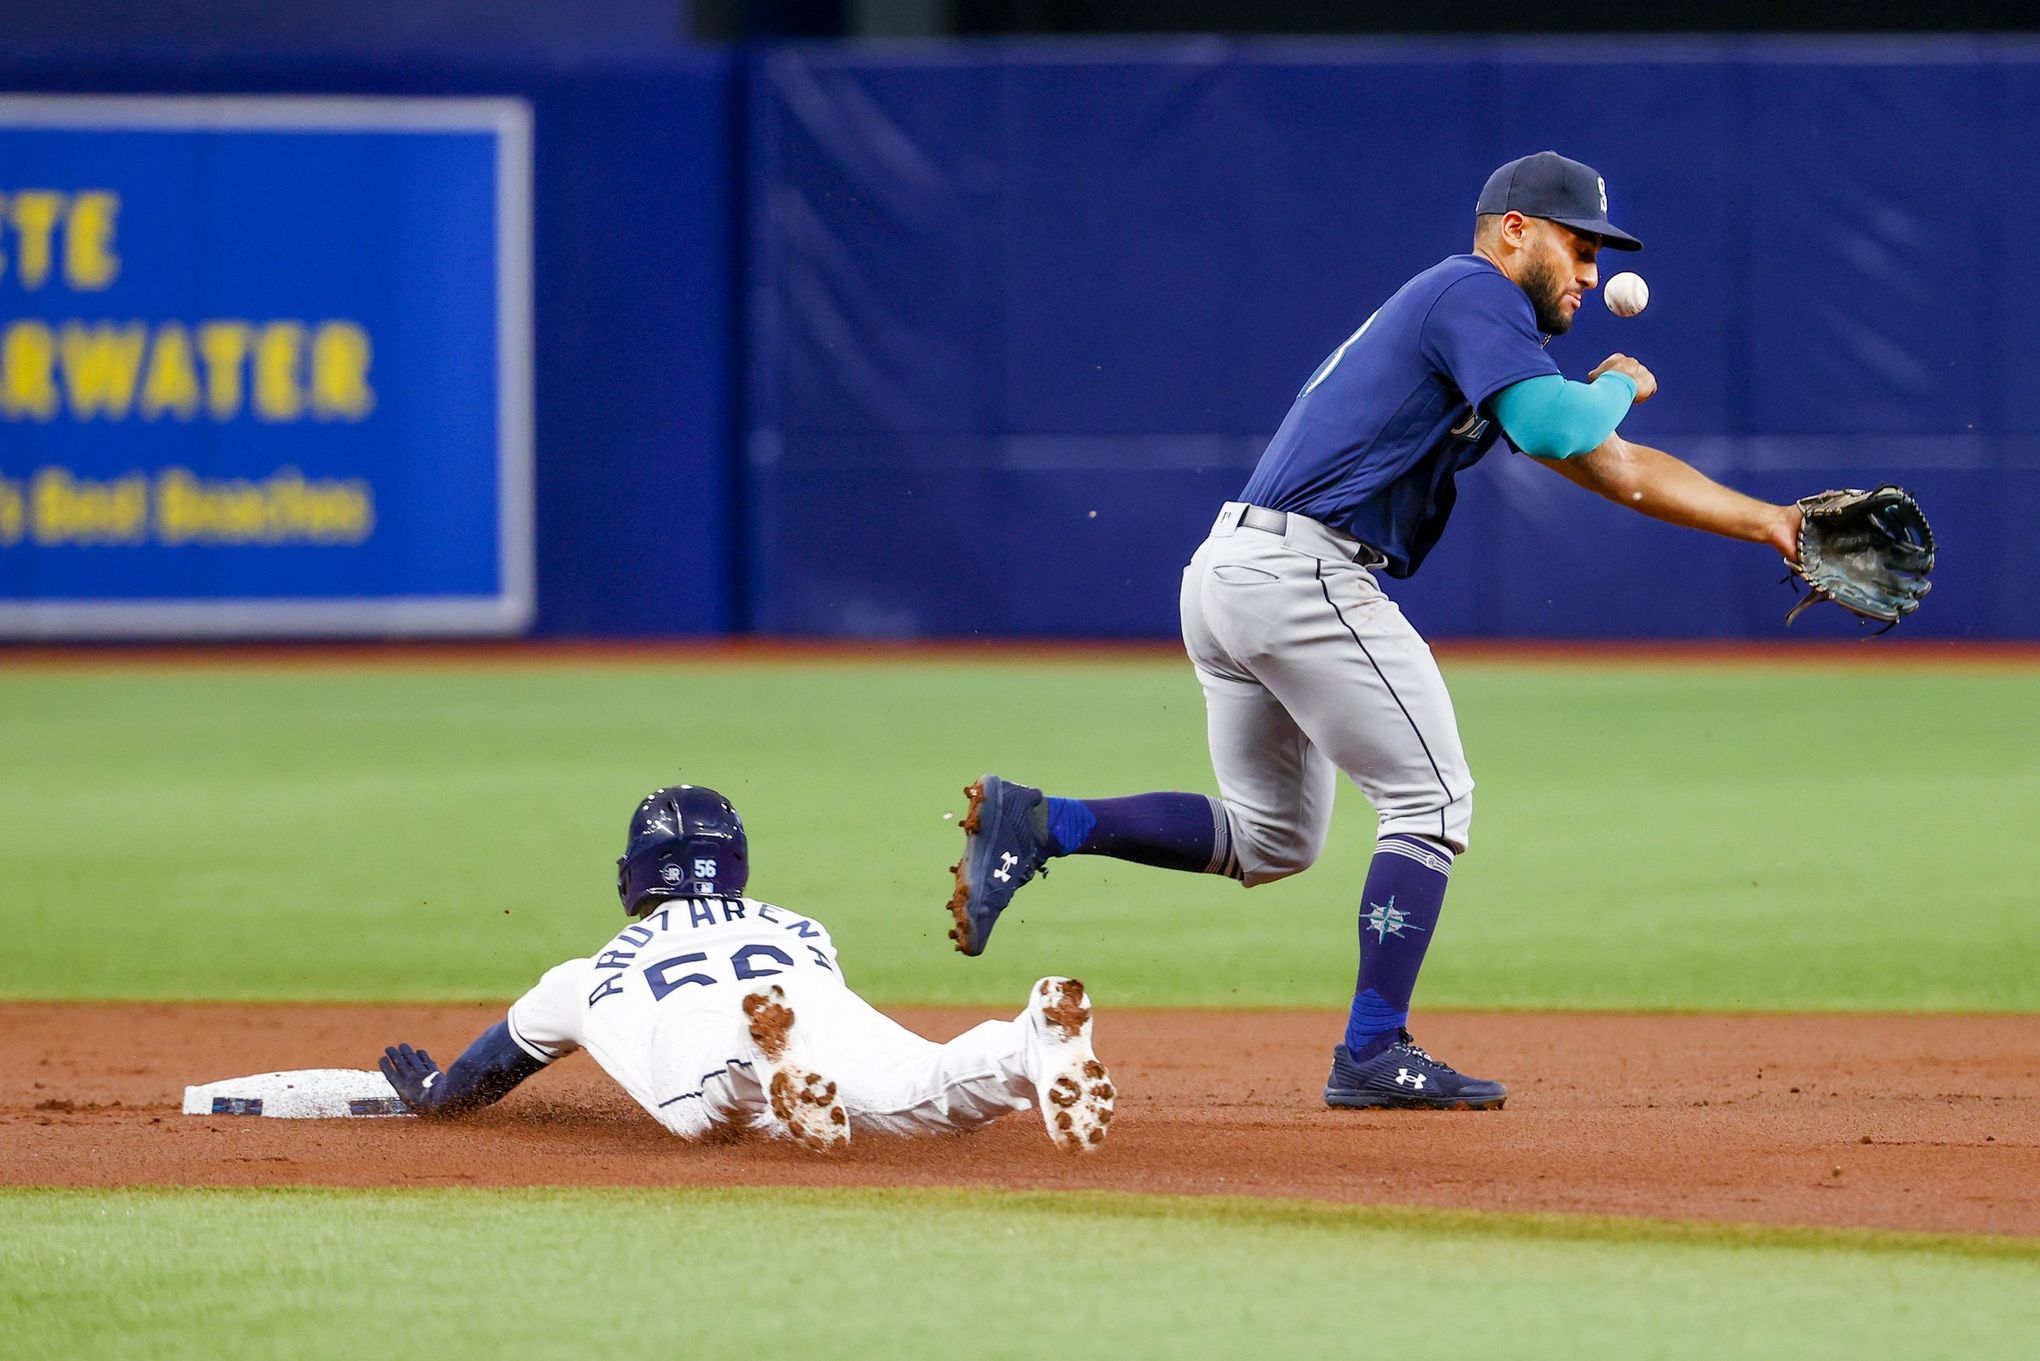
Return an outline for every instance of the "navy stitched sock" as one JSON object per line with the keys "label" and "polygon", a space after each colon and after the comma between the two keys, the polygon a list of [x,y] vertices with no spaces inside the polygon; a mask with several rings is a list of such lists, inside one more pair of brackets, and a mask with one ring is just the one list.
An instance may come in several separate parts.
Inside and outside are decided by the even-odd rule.
{"label": "navy stitched sock", "polygon": [[1057,855],[1096,854],[1166,868],[1195,872],[1240,875],[1222,802],[1202,795],[1164,792],[1116,798],[1084,800],[1051,797],[1047,800],[1049,832]]}
{"label": "navy stitched sock", "polygon": [[1365,884],[1359,926],[1361,960],[1346,1036],[1347,1047],[1357,1059],[1365,1059],[1395,1041],[1406,1023],[1415,983],[1438,919],[1449,880],[1452,852],[1439,843],[1406,834],[1381,838]]}

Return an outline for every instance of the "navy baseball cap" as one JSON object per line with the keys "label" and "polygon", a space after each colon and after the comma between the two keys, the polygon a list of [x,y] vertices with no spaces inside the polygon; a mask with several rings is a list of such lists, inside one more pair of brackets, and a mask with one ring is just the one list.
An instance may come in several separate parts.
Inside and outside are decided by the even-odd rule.
{"label": "navy baseball cap", "polygon": [[1605,246],[1628,251],[1642,250],[1642,242],[1607,222],[1607,198],[1605,180],[1593,168],[1548,150],[1511,161],[1492,172],[1476,203],[1476,216],[1513,211],[1558,222],[1576,231],[1599,236]]}

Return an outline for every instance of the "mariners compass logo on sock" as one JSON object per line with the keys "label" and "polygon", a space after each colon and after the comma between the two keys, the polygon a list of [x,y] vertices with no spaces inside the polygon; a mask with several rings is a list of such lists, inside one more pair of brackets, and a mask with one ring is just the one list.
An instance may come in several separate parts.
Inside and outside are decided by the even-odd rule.
{"label": "mariners compass logo on sock", "polygon": [[1386,905],[1369,904],[1369,910],[1364,920],[1364,929],[1370,929],[1376,932],[1378,942],[1388,937],[1403,935],[1406,929],[1410,931],[1420,931],[1425,929],[1410,922],[1406,913],[1395,906],[1395,899],[1392,894]]}

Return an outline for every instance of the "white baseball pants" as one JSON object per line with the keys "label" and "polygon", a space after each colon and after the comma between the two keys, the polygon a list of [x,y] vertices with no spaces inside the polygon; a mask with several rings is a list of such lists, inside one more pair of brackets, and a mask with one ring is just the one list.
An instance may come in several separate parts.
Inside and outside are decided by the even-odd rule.
{"label": "white baseball pants", "polygon": [[[793,1050],[807,1064],[836,1082],[853,1131],[911,1135],[975,1130],[1007,1114],[1033,1109],[1037,1102],[1036,1074],[1047,1071],[1046,1039],[1024,1011],[1015,1021],[985,1021],[944,1044],[928,1041],[883,1015],[833,976],[798,969],[772,981],[781,985],[795,1014]],[[751,1052],[743,1016],[732,1011],[710,1026],[698,1011],[684,1053],[672,1055],[674,1083],[685,1077],[698,1079],[703,1099],[653,1111],[676,1133],[693,1136],[718,1123],[752,1124],[765,1116],[769,1103],[747,1058]],[[701,1055],[729,1055],[709,1079],[699,1080]]]}

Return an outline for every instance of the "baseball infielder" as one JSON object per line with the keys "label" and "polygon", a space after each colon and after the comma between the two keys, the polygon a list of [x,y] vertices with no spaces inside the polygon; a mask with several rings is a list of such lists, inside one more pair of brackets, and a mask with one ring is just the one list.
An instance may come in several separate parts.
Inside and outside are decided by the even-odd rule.
{"label": "baseball infielder", "polygon": [[681,784],[654,792],[636,810],[618,871],[617,892],[633,922],[593,955],[553,967],[443,1073],[425,1052],[404,1044],[388,1048],[378,1066],[405,1104],[422,1115],[460,1115],[493,1103],[538,1070],[581,1048],[667,1129],[688,1138],[728,1124],[758,1127],[816,1150],[840,1149],[855,1130],[916,1134],[977,1129],[1008,1113],[1039,1106],[1051,1139],[1064,1150],[1089,1153],[1102,1143],[1114,1111],[1114,1088],[1091,1046],[1091,1006],[1080,982],[1054,977],[1041,979],[1016,1020],[985,1022],[943,1045],[924,1040],[870,1007],[844,983],[829,933],[817,920],[747,897],[748,841],[736,809],[714,790]]}
{"label": "baseball infielder", "polygon": [[1615,434],[1627,410],[1655,393],[1656,379],[1635,359],[1612,354],[1583,383],[1566,380],[1546,350],[1598,283],[1597,252],[1642,246],[1608,221],[1605,181],[1587,166],[1547,151],[1500,166],[1477,199],[1473,248],[1413,277],[1325,359],[1304,385],[1238,500],[1226,504],[1183,574],[1180,628],[1207,701],[1209,746],[1222,798],[1164,792],[1111,799],[1046,798],[1037,789],[988,776],[972,787],[952,907],[958,949],[976,956],[1012,895],[1052,857],[1092,853],[1263,885],[1309,868],[1325,844],[1338,770],[1361,788],[1379,814],[1379,838],[1359,905],[1360,966],[1344,1040],[1336,1047],[1323,1099],[1334,1107],[1501,1107],[1504,1085],[1461,1074],[1415,1045],[1406,1025],[1415,981],[1439,919],[1453,860],[1467,848],[1474,787],[1445,685],[1428,647],[1383,590],[1380,576],[1409,577],[1440,537],[1455,500],[1455,478],[1503,440],[1581,486],[1658,519],[1768,546],[1796,560],[1800,509],[1761,502],[1717,484],[1675,457]]}

